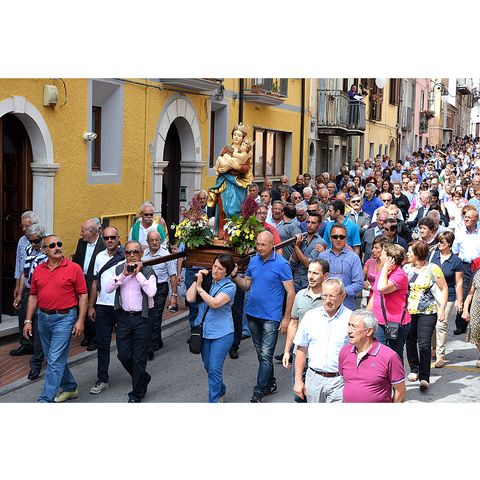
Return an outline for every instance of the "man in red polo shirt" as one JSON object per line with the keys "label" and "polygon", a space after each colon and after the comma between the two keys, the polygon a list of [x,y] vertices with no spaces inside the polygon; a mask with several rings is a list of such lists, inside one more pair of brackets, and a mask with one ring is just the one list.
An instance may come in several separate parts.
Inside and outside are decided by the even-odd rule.
{"label": "man in red polo shirt", "polygon": [[[78,397],[78,391],[77,384],[67,365],[69,347],[72,334],[77,337],[83,334],[85,317],[88,304],[88,296],[86,284],[82,269],[79,265],[65,259],[62,250],[62,243],[56,235],[49,235],[42,240],[42,248],[47,257],[47,261],[39,265],[32,274],[30,296],[28,302],[23,336],[28,339],[32,334],[32,318],[38,306],[38,330],[41,343],[47,362],[44,387],[38,402],[61,402]],[[62,391],[57,394],[60,386]]]}
{"label": "man in red polo shirt", "polygon": [[339,371],[344,379],[343,403],[401,403],[405,401],[406,393],[404,368],[398,354],[388,347],[380,343],[374,337],[377,326],[377,319],[372,312],[365,310],[355,310],[351,316],[348,326],[349,345],[344,346],[341,350],[339,356]]}

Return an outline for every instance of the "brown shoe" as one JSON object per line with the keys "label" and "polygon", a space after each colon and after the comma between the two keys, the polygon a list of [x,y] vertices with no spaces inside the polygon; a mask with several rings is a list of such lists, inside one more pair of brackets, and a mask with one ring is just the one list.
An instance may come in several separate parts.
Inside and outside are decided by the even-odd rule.
{"label": "brown shoe", "polygon": [[438,358],[434,365],[435,368],[443,368],[445,364],[445,361],[444,360],[440,358],[439,360]]}

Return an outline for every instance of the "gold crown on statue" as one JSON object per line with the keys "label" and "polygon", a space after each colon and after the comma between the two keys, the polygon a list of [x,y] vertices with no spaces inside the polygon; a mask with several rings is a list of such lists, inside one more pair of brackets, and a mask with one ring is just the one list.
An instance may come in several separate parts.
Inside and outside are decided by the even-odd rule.
{"label": "gold crown on statue", "polygon": [[231,131],[232,135],[237,130],[241,131],[244,137],[248,134],[248,127],[244,125],[243,124],[243,123],[237,123],[233,125],[232,132]]}

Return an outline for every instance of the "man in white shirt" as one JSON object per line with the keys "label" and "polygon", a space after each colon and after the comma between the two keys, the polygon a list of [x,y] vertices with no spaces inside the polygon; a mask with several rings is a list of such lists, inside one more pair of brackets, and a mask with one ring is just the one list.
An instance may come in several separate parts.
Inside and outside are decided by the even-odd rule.
{"label": "man in white shirt", "polygon": [[147,234],[151,231],[158,231],[162,239],[162,243],[167,240],[167,228],[164,220],[160,216],[159,223],[154,221],[154,206],[151,202],[147,201],[141,205],[140,210],[141,219],[137,220],[130,230],[128,240],[138,241],[141,245],[143,250],[148,249]]}
{"label": "man in white shirt", "polygon": [[[178,292],[177,289],[177,262],[174,260],[168,262],[152,265],[157,279],[157,291],[154,297],[154,321],[152,338],[148,355],[149,359],[153,359],[154,353],[163,347],[163,342],[161,334],[161,329],[164,310],[169,291],[169,281],[171,282],[172,294],[169,306],[177,307]],[[156,231],[150,231],[147,235],[147,240],[149,247],[144,253],[142,260],[143,262],[157,258],[171,255],[167,248],[161,244],[161,239],[160,234]]]}
{"label": "man in white shirt", "polygon": [[109,379],[108,371],[110,359],[110,347],[113,329],[115,324],[114,302],[115,292],[107,293],[105,287],[108,281],[115,276],[115,269],[118,264],[125,261],[124,248],[120,246],[120,240],[117,228],[112,226],[104,229],[103,236],[103,240],[107,248],[96,255],[94,269],[94,276],[89,297],[89,302],[88,317],[94,322],[97,342],[97,381],[90,390],[90,394],[100,394],[109,387],[108,383]]}
{"label": "man in white shirt", "polygon": [[[329,278],[322,283],[322,294],[323,306],[308,311],[300,324],[294,339],[294,343],[297,347],[295,359],[295,378],[294,393],[301,398],[307,398],[307,403],[322,403],[341,402],[343,398],[343,379],[339,373],[338,359],[340,350],[349,340],[347,332],[348,324],[352,311],[343,305],[346,294],[343,282],[337,278]],[[308,351],[309,358],[308,369],[304,383],[302,376]]]}

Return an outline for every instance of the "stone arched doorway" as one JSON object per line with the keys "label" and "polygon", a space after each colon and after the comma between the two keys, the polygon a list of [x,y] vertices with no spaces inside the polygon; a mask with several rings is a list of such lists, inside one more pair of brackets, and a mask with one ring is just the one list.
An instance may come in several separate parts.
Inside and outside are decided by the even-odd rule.
{"label": "stone arched doorway", "polygon": [[[0,267],[0,283],[1,287],[0,308],[1,313],[14,313],[6,310],[6,305],[11,303],[11,256],[15,262],[15,249],[10,253],[11,245],[15,245],[22,232],[15,227],[20,224],[21,210],[32,209],[38,214],[41,223],[49,232],[53,231],[53,178],[60,165],[53,163],[53,150],[51,138],[47,125],[39,111],[22,96],[13,96],[0,102],[0,134],[1,140],[0,152],[1,170],[6,173],[0,186],[2,202],[1,215],[1,236],[0,256],[2,263]],[[7,240],[5,237],[6,229],[12,234]],[[5,258],[6,254],[10,258],[8,263]]]}
{"label": "stone arched doorway", "polygon": [[[161,113],[158,126],[154,153],[153,170],[153,200],[156,212],[172,218],[169,223],[178,219],[179,208],[188,206],[188,202],[194,193],[201,189],[201,176],[204,163],[202,162],[201,131],[196,110],[186,97],[179,95],[173,95]],[[167,190],[164,195],[164,184]]]}

